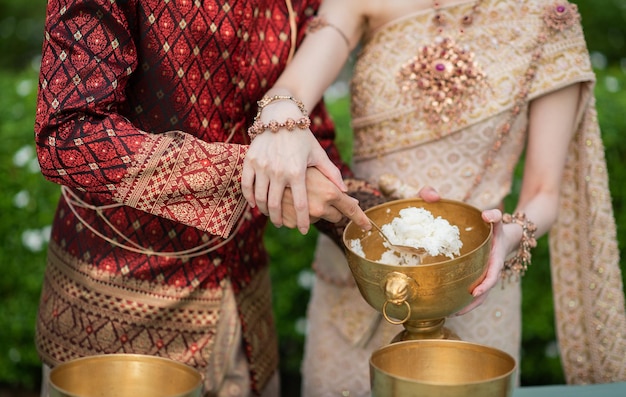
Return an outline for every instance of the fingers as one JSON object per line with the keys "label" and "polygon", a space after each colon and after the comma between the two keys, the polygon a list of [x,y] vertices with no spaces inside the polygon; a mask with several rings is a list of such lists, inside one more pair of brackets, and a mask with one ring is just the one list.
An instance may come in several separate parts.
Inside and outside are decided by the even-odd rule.
{"label": "fingers", "polygon": [[360,208],[358,200],[351,197],[344,193],[334,205],[335,208],[352,221],[363,230],[370,230],[372,226],[369,219],[362,209]]}
{"label": "fingers", "polygon": [[488,292],[477,297],[467,306],[460,311],[455,314],[455,316],[460,316],[468,313],[484,303],[488,295]]}
{"label": "fingers", "polygon": [[247,157],[244,161],[241,184],[243,196],[251,207],[253,208],[257,205],[254,197],[254,189],[255,175],[254,170],[250,164]]}
{"label": "fingers", "polygon": [[[282,207],[282,214],[283,226],[292,229],[298,227],[298,224],[295,207],[291,188],[287,187],[284,192]],[[331,208],[327,210],[326,219],[332,222],[337,222],[341,220],[343,216],[338,210]],[[316,216],[310,215],[308,223],[309,225],[317,222],[320,218]]]}
{"label": "fingers", "polygon": [[253,200],[261,213],[265,214],[267,216],[269,215],[268,202],[268,198],[267,194],[269,187],[269,180],[265,174],[257,174],[255,178],[254,187],[254,193]]}
{"label": "fingers", "polygon": [[[257,189],[257,201],[259,209],[266,208],[265,214],[269,217],[271,222],[277,227],[281,227],[283,225],[281,204],[282,198],[285,188],[284,184],[277,181],[267,186],[259,185]],[[266,200],[262,195],[267,194]]]}
{"label": "fingers", "polygon": [[487,292],[497,284],[501,277],[501,266],[491,257],[489,261],[488,270],[486,275],[482,282],[477,286],[473,289],[472,294],[475,297],[479,297],[486,294]]}
{"label": "fingers", "polygon": [[482,219],[486,222],[488,222],[494,224],[501,222],[502,218],[502,212],[498,209],[488,209],[490,210],[486,210],[481,213]]}
{"label": "fingers", "polygon": [[484,221],[489,222],[493,224],[493,236],[491,244],[491,249],[488,264],[487,272],[482,282],[471,291],[474,301],[460,311],[455,315],[463,315],[473,310],[484,302],[487,298],[489,291],[498,284],[501,279],[501,274],[505,256],[503,245],[500,240],[503,233],[501,220],[503,215],[500,210],[496,209],[482,211],[482,217]]}
{"label": "fingers", "polygon": [[500,240],[503,233],[501,220],[502,214],[500,210],[496,209],[482,211],[482,216],[484,220],[493,224],[493,236],[492,240],[487,273],[484,280],[472,291],[472,295],[477,297],[487,293],[492,288],[497,284],[501,277],[501,273],[506,254],[502,243]]}
{"label": "fingers", "polygon": [[315,167],[324,175],[338,187],[342,192],[346,192],[347,188],[344,182],[340,171],[334,163],[330,160],[325,152],[320,148],[322,153],[317,153],[314,159]]}
{"label": "fingers", "polygon": [[431,186],[425,186],[420,189],[419,193],[419,197],[426,201],[427,202],[432,203],[430,202],[435,202],[441,199],[441,198],[438,192]]}
{"label": "fingers", "polygon": [[268,190],[270,185],[269,172],[268,170],[269,166],[268,162],[260,160],[249,152],[244,160],[241,184],[244,197],[252,208],[258,207],[259,211],[265,215],[269,215],[268,204]]}
{"label": "fingers", "polygon": [[[307,234],[310,226],[309,209],[306,186],[304,182],[293,185],[289,187],[292,195],[293,205],[292,207],[295,212],[296,225],[286,225],[292,228],[297,227],[301,234]],[[275,210],[283,212],[282,206]],[[279,197],[279,203],[282,198],[283,197]],[[284,224],[284,217],[283,222]]]}
{"label": "fingers", "polygon": [[305,173],[306,165],[300,168],[300,161],[286,156],[282,157],[279,162],[275,157],[257,155],[255,151],[249,150],[245,159],[242,175],[242,193],[252,207],[257,207],[260,212],[269,217],[271,222],[278,227],[283,226],[282,211],[282,199],[286,188],[292,188],[293,204],[296,210],[297,220],[297,227],[304,233],[308,232],[310,223],[308,211]]}
{"label": "fingers", "polygon": [[[296,228],[297,224],[295,211],[293,211],[293,207],[287,206],[283,206],[283,226],[292,229]],[[342,213],[335,209],[330,209],[324,219],[332,223],[339,222],[343,217]],[[309,225],[314,224],[321,219],[317,217],[311,216],[309,218]]]}
{"label": "fingers", "polygon": [[[330,222],[335,223],[343,219],[343,214],[333,206],[327,205],[323,207],[318,205],[314,201],[309,203],[309,218],[307,223],[309,226],[322,218]],[[306,232],[303,228],[299,227],[297,217],[292,190],[291,188],[286,188],[283,198],[282,207],[282,214],[283,226],[293,229],[297,227],[301,233],[305,234]]]}
{"label": "fingers", "polygon": [[326,153],[314,136],[310,131],[299,131],[295,132],[283,130],[270,134],[262,134],[256,137],[250,146],[246,155],[242,177],[242,192],[248,203],[270,218],[271,222],[278,227],[284,224],[282,202],[286,188],[291,189],[292,201],[296,226],[303,234],[308,232],[310,226],[309,203],[309,185],[306,180],[306,170],[312,165],[321,167],[329,184],[339,191],[345,189],[339,169],[331,162]]}

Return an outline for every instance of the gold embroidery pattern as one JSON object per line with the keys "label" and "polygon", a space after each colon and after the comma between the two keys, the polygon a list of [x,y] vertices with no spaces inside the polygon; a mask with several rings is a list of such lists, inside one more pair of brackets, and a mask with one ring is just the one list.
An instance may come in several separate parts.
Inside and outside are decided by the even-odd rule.
{"label": "gold embroidery pattern", "polygon": [[580,17],[577,5],[561,1],[554,4],[546,6],[545,9],[544,21],[549,28],[558,31],[563,31],[573,26],[580,21]]}
{"label": "gold embroidery pattern", "polygon": [[[557,221],[550,233],[550,245],[557,331],[566,381],[571,384],[600,383],[622,381],[626,380],[626,320],[624,314],[624,293],[620,268],[619,250],[617,245],[615,221],[608,183],[608,175],[604,153],[604,146],[600,134],[594,100],[590,98],[589,110],[584,115],[578,132],[571,145],[564,177],[565,183],[561,193],[561,204]],[[589,99],[594,86],[590,86],[586,94]]]}
{"label": "gold embroidery pattern", "polygon": [[[423,121],[425,117],[421,108],[417,108],[398,93],[397,76],[390,75],[389,71],[405,64],[406,54],[430,39],[430,14],[419,14],[411,18],[404,18],[378,31],[363,48],[352,79],[352,110],[355,139],[363,143],[355,147],[354,157],[357,161],[424,143],[457,132],[466,126],[482,122],[490,117],[499,117],[500,113],[510,110],[520,93],[520,77],[527,69],[532,56],[529,50],[535,47],[539,30],[544,26],[544,4],[507,3],[492,0],[483,2],[488,12],[482,12],[481,23],[474,25],[463,36],[481,46],[485,50],[474,54],[474,60],[486,77],[483,85],[492,89],[483,90],[485,104],[466,111],[455,120],[451,119],[443,130]],[[527,98],[533,98],[552,90],[555,82],[576,79],[583,81],[593,79],[588,57],[583,54],[585,43],[581,36],[569,33],[557,43],[545,42],[540,62],[536,65],[535,76]],[[516,14],[525,24],[510,24],[506,16]],[[498,62],[500,58],[511,59],[509,63]],[[585,76],[579,77],[581,70],[585,70]],[[372,131],[379,131],[375,137]],[[391,49],[389,43],[394,43]],[[393,133],[383,133],[389,130]]]}
{"label": "gold embroidery pattern", "polygon": [[429,125],[434,126],[451,121],[459,122],[462,114],[470,112],[480,99],[484,84],[485,75],[474,60],[474,54],[461,48],[451,38],[444,38],[434,44],[425,46],[421,48],[418,55],[400,69],[397,80],[403,94],[416,106],[421,106],[424,114],[424,119]]}
{"label": "gold embroidery pattern", "polygon": [[257,386],[264,385],[270,379],[278,365],[279,360],[278,353],[278,342],[274,330],[275,326],[273,318],[271,289],[269,271],[266,267],[253,277],[251,282],[245,290],[237,293],[236,298],[241,315],[244,339],[250,345],[245,348],[251,356],[252,383]]}
{"label": "gold embroidery pattern", "polygon": [[243,166],[243,159],[248,146],[232,144],[203,143],[178,131],[160,135],[150,135],[145,141],[144,146],[134,165],[129,169],[128,176],[116,192],[117,199],[122,203],[169,219],[173,219],[216,235],[226,237],[230,233],[246,206],[239,182]]}
{"label": "gold embroidery pattern", "polygon": [[207,358],[211,352],[221,299],[221,288],[200,290],[196,289],[170,287],[166,285],[136,280],[135,288],[120,279],[125,277],[100,271],[92,266],[80,263],[51,241],[49,259],[40,302],[41,307],[37,323],[37,345],[44,361],[50,365],[87,355],[110,353],[132,353],[151,354],[177,360],[200,369],[207,366]]}

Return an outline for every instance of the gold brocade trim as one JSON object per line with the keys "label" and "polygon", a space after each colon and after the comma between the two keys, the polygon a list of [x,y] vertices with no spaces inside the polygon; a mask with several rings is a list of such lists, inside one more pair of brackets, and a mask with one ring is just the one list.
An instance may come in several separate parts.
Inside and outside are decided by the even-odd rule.
{"label": "gold brocade trim", "polygon": [[75,258],[51,240],[49,248],[48,261],[42,291],[36,336],[37,348],[44,362],[52,366],[71,359],[89,355],[111,353],[130,353],[147,354],[170,358],[201,369],[205,367],[212,350],[213,340],[218,319],[222,289],[177,288],[157,283],[127,278],[123,276],[104,272]]}
{"label": "gold brocade trim", "polygon": [[[223,288],[208,289],[178,288],[152,282],[132,279],[102,271],[73,257],[52,241],[50,245],[37,322],[36,345],[43,362],[50,366],[88,355],[112,353],[131,353],[155,355],[179,361],[203,371],[207,366],[213,350],[223,294]],[[278,368],[278,346],[273,318],[269,269],[265,268],[252,277],[249,284],[235,295],[241,317],[246,354],[250,359],[251,377],[255,390],[261,390]]]}
{"label": "gold brocade trim", "polygon": [[[208,254],[228,244],[237,234],[244,222],[248,220],[250,214],[242,216],[231,234],[228,238],[215,237],[188,250],[172,251],[156,251],[138,244],[123,233],[104,215],[103,211],[107,209],[122,206],[122,204],[115,204],[104,206],[94,206],[84,201],[70,189],[66,186],[62,186],[61,191],[66,203],[78,221],[95,235],[107,242],[113,246],[132,252],[148,255],[187,260],[187,259]],[[115,233],[114,237],[107,236],[93,226],[83,218],[76,209],[76,207],[82,208],[94,211],[111,230]]]}
{"label": "gold brocade trim", "polygon": [[487,88],[484,83],[485,76],[481,68],[474,60],[474,54],[458,46],[453,39],[447,37],[436,40],[432,44],[421,47],[415,57],[403,65],[398,73],[397,80],[401,92],[413,106],[421,107],[424,121],[429,125],[437,129],[444,127],[451,121],[458,122],[461,115],[472,111],[476,105],[479,105],[483,98],[482,92]]}
{"label": "gold brocade trim", "polygon": [[[426,128],[419,128],[421,125],[416,126],[415,115],[412,113],[407,113],[369,125],[358,128],[354,128],[354,156],[355,160],[359,160],[417,145],[438,138],[437,133]],[[375,141],[377,144],[370,144]]]}
{"label": "gold brocade trim", "polygon": [[[520,99],[530,100],[578,81],[593,81],[595,77],[592,72],[580,26],[576,24],[575,8],[565,7],[560,15],[554,11],[558,5],[509,3],[493,0],[486,0],[483,6],[486,11],[482,13],[481,21],[467,29],[457,46],[463,47],[465,41],[480,43],[482,50],[474,54],[488,80],[484,104],[456,115],[447,123],[434,127],[423,121],[422,109],[408,106],[396,81],[396,76],[387,72],[405,65],[407,55],[433,39],[429,30],[430,13],[422,13],[406,17],[389,24],[377,32],[365,45],[359,57],[352,83],[353,104],[352,111],[355,140],[363,142],[360,146],[355,145],[354,159],[358,161],[414,146],[448,135],[505,112],[518,113]],[[519,15],[519,24],[514,25],[503,22],[512,13]],[[548,34],[560,35],[557,41],[546,41]],[[510,120],[498,129],[503,132],[512,124]],[[562,14],[567,14],[556,23],[550,22]],[[509,59],[507,63],[498,62],[501,57]],[[394,43],[393,49],[389,48],[390,41]],[[504,91],[495,87],[508,87]],[[494,149],[500,146],[494,141]]]}
{"label": "gold brocade trim", "polygon": [[114,193],[116,201],[135,208],[200,229],[214,235],[228,237],[248,204],[241,192],[240,180],[247,146],[227,143],[207,143],[176,130],[163,134],[145,134],[143,146],[128,169],[127,176]]}
{"label": "gold brocade trim", "polygon": [[582,119],[567,156],[568,161],[564,173],[559,216],[551,231],[549,240],[557,331],[563,366],[567,383],[574,384],[617,382],[626,380],[626,320],[624,296],[615,221],[608,184],[608,172],[593,97],[593,85],[587,85],[583,97],[590,98],[584,110]]}
{"label": "gold brocade trim", "polygon": [[245,289],[236,293],[237,304],[240,309],[244,340],[246,344],[246,351],[250,359],[250,365],[252,385],[255,390],[262,390],[277,369],[279,360],[278,353],[278,342],[276,336],[272,305],[271,281],[269,272],[269,268],[264,268],[255,275]]}

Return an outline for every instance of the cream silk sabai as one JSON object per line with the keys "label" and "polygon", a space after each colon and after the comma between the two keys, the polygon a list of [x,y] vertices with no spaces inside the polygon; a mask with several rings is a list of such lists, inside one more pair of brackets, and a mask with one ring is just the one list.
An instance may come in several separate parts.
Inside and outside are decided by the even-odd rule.
{"label": "cream silk sabai", "polygon": [[[559,4],[552,1],[535,0],[523,1],[485,0],[471,26],[462,35],[449,31],[458,45],[473,51],[475,63],[484,74],[487,87],[473,108],[446,124],[430,125],[420,117],[420,105],[402,95],[395,73],[412,58],[420,47],[434,42],[436,33],[432,26],[432,10],[410,15],[389,23],[370,35],[357,59],[352,86],[353,125],[355,134],[354,167],[356,175],[377,184],[383,174],[392,174],[408,184],[415,186],[432,185],[446,198],[463,199],[480,208],[497,208],[510,190],[514,169],[519,160],[526,137],[528,101],[555,90],[576,83],[583,83],[575,134],[569,148],[558,218],[549,236],[558,340],[567,383],[598,383],[626,380],[626,318],[615,223],[608,185],[608,176],[593,94],[595,80],[581,26],[577,20],[559,31],[546,22],[546,14]],[[519,310],[518,302],[509,307],[500,307],[483,312],[483,321],[457,318],[448,321],[465,340],[483,339],[480,334],[506,332],[496,326],[496,319],[505,313]],[[510,116],[533,56],[539,47],[541,55],[536,65],[536,74],[517,117]],[[440,10],[447,20],[458,20],[470,10],[473,2]],[[484,160],[498,139],[498,149],[489,165]],[[499,138],[498,131],[507,122],[511,123],[508,135]],[[324,254],[318,250],[317,269],[324,271]],[[504,292],[516,293],[517,286],[506,286]],[[494,329],[486,329],[490,318],[494,319]],[[547,263],[533,263],[533,266],[547,266]],[[542,34],[546,41],[538,47]]]}

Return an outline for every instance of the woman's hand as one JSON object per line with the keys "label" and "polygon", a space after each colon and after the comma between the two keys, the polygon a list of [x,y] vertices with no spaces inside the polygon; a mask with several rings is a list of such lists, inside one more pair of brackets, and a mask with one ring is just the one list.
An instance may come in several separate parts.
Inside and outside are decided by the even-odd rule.
{"label": "woman's hand", "polygon": [[[252,142],[245,158],[242,176],[242,192],[251,207],[256,207],[272,221],[278,228],[284,224],[282,213],[282,200],[285,189],[289,187],[292,197],[296,220],[295,226],[305,235],[310,227],[306,177],[307,168],[315,167],[330,181],[335,184],[338,190],[346,190],[340,171],[332,162],[313,134],[309,129],[303,130],[297,128],[291,132],[284,128],[276,132],[266,131],[258,135]],[[263,111],[264,123],[274,120],[282,122],[288,118],[296,120],[302,117],[299,109],[286,100],[266,107]]]}
{"label": "woman's hand", "polygon": [[[519,235],[509,235],[513,232],[508,228],[509,236],[505,235],[502,220],[502,212],[497,209],[490,209],[482,212],[482,217],[485,222],[490,222],[493,226],[493,235],[486,276],[480,284],[473,289],[472,293],[474,300],[467,306],[455,315],[463,315],[474,309],[482,304],[488,296],[488,292],[497,284],[500,279],[505,259],[510,249],[511,241],[519,241]],[[436,190],[430,186],[424,186],[418,192],[418,196],[428,202],[436,202],[441,198]]]}
{"label": "woman's hand", "polygon": [[488,293],[498,282],[501,278],[502,269],[504,265],[504,261],[507,255],[509,245],[505,238],[502,220],[502,212],[497,209],[490,209],[482,212],[482,217],[485,222],[490,222],[493,226],[493,237],[491,243],[491,248],[488,263],[487,272],[482,282],[472,290],[472,294],[475,300],[455,315],[462,315],[467,313],[479,306],[486,300]]}
{"label": "woman's hand", "polygon": [[[474,309],[482,304],[488,296],[488,292],[495,286],[500,279],[503,266],[508,250],[508,244],[504,237],[502,218],[502,212],[496,209],[482,211],[482,217],[485,222],[490,222],[493,226],[493,237],[491,243],[490,255],[488,261],[488,267],[486,276],[480,284],[473,289],[472,294],[475,298],[471,303],[455,315],[463,315]],[[428,202],[437,202],[440,198],[438,192],[433,188],[429,186],[425,186],[419,190],[418,196]]]}
{"label": "woman's hand", "polygon": [[418,193],[418,197],[429,203],[435,202],[441,199],[441,198],[438,192],[433,187],[429,186],[425,186],[420,189]]}

